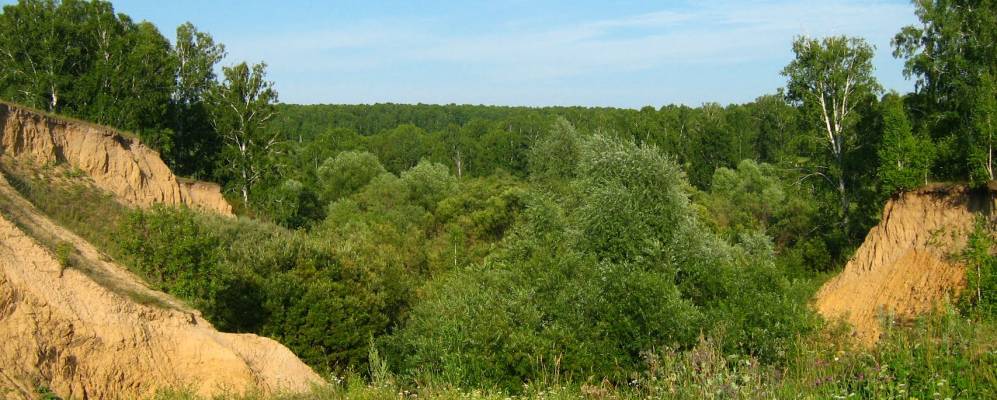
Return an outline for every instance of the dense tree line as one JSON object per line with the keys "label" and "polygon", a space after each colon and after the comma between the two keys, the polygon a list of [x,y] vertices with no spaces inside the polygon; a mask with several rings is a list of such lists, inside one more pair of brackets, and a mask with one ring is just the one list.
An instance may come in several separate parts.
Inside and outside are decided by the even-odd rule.
{"label": "dense tree line", "polygon": [[[0,23],[0,97],[35,108],[68,115],[134,132],[147,144],[160,151],[165,161],[180,174],[222,181],[248,197],[247,193],[258,180],[274,141],[264,137],[261,118],[277,99],[272,83],[265,80],[265,64],[250,65],[243,63],[221,69],[225,72],[220,82],[214,70],[225,56],[224,46],[189,23],[178,26],[173,44],[150,22],[135,22],[126,15],[115,12],[110,2],[74,0],[21,0],[16,4],[4,6]],[[251,114],[256,119],[242,121]]]}

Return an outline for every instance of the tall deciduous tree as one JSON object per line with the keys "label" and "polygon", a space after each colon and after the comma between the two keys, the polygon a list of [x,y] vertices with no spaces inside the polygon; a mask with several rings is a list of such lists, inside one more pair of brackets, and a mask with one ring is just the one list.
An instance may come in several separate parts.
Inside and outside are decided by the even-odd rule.
{"label": "tall deciduous tree", "polygon": [[208,34],[199,31],[192,23],[188,22],[177,27],[174,54],[176,61],[176,85],[171,97],[171,124],[174,136],[174,144],[171,156],[174,166],[182,173],[197,175],[210,175],[211,162],[218,151],[219,141],[209,122],[204,102],[206,94],[216,82],[215,67],[225,55],[225,48]]}
{"label": "tall deciduous tree", "polygon": [[883,133],[882,142],[878,148],[879,166],[877,173],[882,188],[885,194],[891,194],[896,191],[909,190],[926,183],[933,156],[933,145],[929,139],[915,136],[904,106],[903,100],[896,94],[889,94],[881,101],[883,124]]}
{"label": "tall deciduous tree", "polygon": [[14,5],[4,6],[0,19],[0,96],[31,106],[71,115],[120,128],[138,131],[146,141],[159,148],[167,146],[169,141],[160,141],[159,130],[163,128],[169,96],[173,89],[173,70],[170,44],[150,22],[135,23],[125,14],[116,14],[111,3],[105,1],[53,0],[23,0]]}
{"label": "tall deciduous tree", "polygon": [[856,107],[882,89],[874,78],[872,62],[873,48],[862,39],[836,36],[819,40],[806,37],[797,38],[792,45],[796,57],[781,73],[788,78],[787,97],[803,107],[825,136],[833,164],[829,178],[834,181],[840,200],[842,224],[847,228],[850,202],[848,190],[846,186],[845,156],[854,140],[853,125],[857,118]]}
{"label": "tall deciduous tree", "polygon": [[970,98],[971,104],[968,115],[970,125],[964,142],[970,175],[970,179],[975,182],[995,179],[994,166],[994,149],[997,130],[997,91],[997,83],[993,74],[989,71],[980,74]]}
{"label": "tall deciduous tree", "polygon": [[240,192],[244,202],[248,203],[250,194],[255,184],[265,177],[272,167],[273,156],[280,142],[279,134],[266,128],[267,123],[275,116],[275,105],[278,95],[271,81],[266,80],[266,65],[262,63],[250,66],[245,63],[223,68],[224,81],[208,92],[208,100],[211,123],[224,140],[225,146],[223,150],[226,165],[222,167]]}
{"label": "tall deciduous tree", "polygon": [[[145,22],[134,24],[126,16],[119,16],[117,23],[123,27],[124,33],[111,42],[110,58],[100,58],[94,61],[94,66],[86,74],[87,81],[97,83],[88,89],[93,91],[89,93],[78,87],[76,93],[83,97],[74,99],[73,106],[83,118],[116,127],[138,131],[146,142],[157,148],[167,148],[172,145],[172,138],[161,130],[166,127],[166,117],[171,93],[174,87],[172,50],[169,42],[152,23]],[[113,16],[113,11],[109,5],[100,15],[109,14]],[[87,99],[93,99],[89,105]]]}
{"label": "tall deciduous tree", "polygon": [[80,48],[75,42],[80,39],[78,26],[71,23],[86,4],[76,1],[67,1],[63,4],[49,0],[45,1],[22,1],[15,5],[4,6],[3,12],[0,16],[0,59],[0,92],[6,97],[33,107],[43,108],[53,112],[59,111],[63,103],[63,96],[72,82],[71,76],[77,75],[85,68]]}
{"label": "tall deciduous tree", "polygon": [[764,162],[776,163],[789,158],[797,154],[794,145],[793,133],[798,115],[797,109],[786,102],[784,94],[762,96],[746,106],[751,112],[752,118],[754,118],[758,127],[758,133],[755,137],[755,146],[758,152],[758,159]]}
{"label": "tall deciduous tree", "polygon": [[940,160],[939,165],[946,167],[944,173],[955,175],[948,178],[968,178],[977,182],[994,178],[994,121],[997,117],[997,48],[997,0],[919,0],[914,2],[921,25],[904,27],[893,39],[894,56],[906,58],[905,74],[917,77],[917,94],[924,97],[928,106],[925,115],[933,136],[940,139],[955,137],[958,148],[951,152],[951,159]]}

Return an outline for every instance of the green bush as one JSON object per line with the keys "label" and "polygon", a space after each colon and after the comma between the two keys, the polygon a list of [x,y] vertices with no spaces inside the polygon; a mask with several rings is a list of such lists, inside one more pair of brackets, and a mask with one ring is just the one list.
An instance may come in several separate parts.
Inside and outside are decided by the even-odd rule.
{"label": "green bush", "polygon": [[883,194],[888,196],[900,191],[909,191],[927,183],[929,171],[934,161],[935,153],[935,148],[930,138],[923,135],[914,135],[902,98],[893,93],[884,97],[881,104],[882,110],[883,125],[882,142],[878,149],[879,166],[877,173]]}
{"label": "green bush", "polygon": [[328,204],[341,198],[352,194],[361,189],[377,176],[387,172],[373,153],[356,151],[346,151],[338,154],[333,158],[327,159],[316,169],[319,197],[323,204]]}
{"label": "green bush", "polygon": [[871,399],[896,398],[940,399],[949,398],[983,399],[997,397],[997,352],[994,326],[990,323],[980,323],[966,320],[951,308],[945,308],[939,312],[921,317],[906,326],[887,326],[884,338],[873,348],[853,347],[846,337],[819,335],[809,337],[801,356],[791,366],[781,384],[782,398],[804,393],[813,398],[867,398]]}
{"label": "green bush", "polygon": [[266,185],[259,185],[256,191],[251,195],[254,206],[258,216],[285,227],[293,229],[308,227],[322,219],[324,215],[324,206],[312,189],[308,187],[303,183],[293,178],[281,181],[273,182]]}
{"label": "green bush", "polygon": [[439,201],[453,193],[457,188],[457,179],[449,174],[449,170],[443,165],[422,160],[414,167],[401,173],[400,178],[407,186],[411,202],[430,212],[435,211]]}
{"label": "green bush", "polygon": [[128,217],[118,237],[118,246],[127,256],[131,265],[144,279],[155,287],[189,302],[204,313],[205,317],[219,325],[223,329],[231,329],[233,324],[239,324],[237,319],[233,321],[222,319],[220,315],[227,314],[228,305],[217,301],[221,293],[228,291],[235,274],[220,263],[221,241],[200,223],[195,212],[185,209],[158,206],[150,211],[133,211]]}
{"label": "green bush", "polygon": [[687,196],[679,165],[653,148],[596,136],[581,144],[578,177],[570,185],[575,201],[561,199],[560,195],[534,191],[525,196],[526,208],[500,246],[481,264],[459,269],[428,285],[400,330],[382,343],[401,359],[391,360],[395,370],[418,381],[430,376],[464,387],[497,387],[518,391],[523,382],[537,381],[551,370],[570,379],[605,378],[612,382],[625,383],[642,362],[642,352],[666,346],[683,349],[694,345],[699,333],[725,333],[730,339],[726,350],[759,356],[767,360],[783,360],[790,354],[795,336],[811,329],[812,320],[803,300],[807,294],[779,274],[768,238],[746,239],[744,248],[726,245],[699,223]]}
{"label": "green bush", "polygon": [[976,226],[969,238],[963,257],[966,261],[967,287],[963,290],[961,303],[965,311],[977,313],[987,318],[997,318],[997,257],[994,253],[995,246],[993,233],[989,228],[986,221],[982,219],[976,222]]}
{"label": "green bush", "polygon": [[[400,307],[399,289],[410,282],[394,280],[391,274],[383,274],[374,266],[339,262],[332,247],[308,237],[304,232],[290,231],[271,224],[200,214],[189,210],[158,207],[148,211],[134,211],[122,229],[120,248],[137,272],[159,288],[191,303],[221,330],[260,333],[279,340],[319,371],[342,371],[366,361],[369,337],[383,335]],[[365,249],[364,254],[374,255],[377,250]]]}
{"label": "green bush", "polygon": [[73,260],[74,254],[76,250],[75,246],[71,243],[67,242],[59,242],[55,247],[55,252],[56,258],[61,268],[65,269],[73,266]]}
{"label": "green bush", "polygon": [[531,179],[540,181],[561,180],[571,179],[575,176],[579,154],[579,149],[581,138],[579,133],[566,119],[560,118],[555,121],[547,132],[531,146],[527,154],[528,167]]}

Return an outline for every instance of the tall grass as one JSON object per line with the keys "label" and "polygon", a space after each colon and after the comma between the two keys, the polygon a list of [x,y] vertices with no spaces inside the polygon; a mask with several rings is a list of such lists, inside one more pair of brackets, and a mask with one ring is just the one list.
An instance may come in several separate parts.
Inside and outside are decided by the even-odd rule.
{"label": "tall grass", "polygon": [[[873,348],[857,347],[843,329],[831,329],[800,339],[800,353],[788,364],[780,367],[761,363],[754,358],[725,354],[719,340],[702,338],[694,348],[682,352],[664,349],[644,353],[645,368],[634,372],[627,385],[617,385],[593,378],[584,381],[558,382],[553,373],[537,382],[526,382],[522,393],[512,394],[500,390],[460,389],[432,379],[423,384],[405,385],[390,375],[376,374],[376,380],[349,373],[344,377],[334,377],[329,384],[306,393],[265,396],[258,393],[222,397],[236,399],[470,399],[819,399],[997,399],[997,328],[990,322],[968,319],[953,308],[947,308],[934,314],[922,317],[909,326],[888,327],[884,339]],[[162,391],[156,399],[198,399],[188,391]]]}
{"label": "tall grass", "polygon": [[[20,170],[18,166],[6,162],[0,162],[0,172],[18,192],[44,214],[60,225],[79,235],[91,243],[113,243],[113,237],[127,210],[107,194],[93,187],[76,182],[72,176],[73,171],[62,168],[47,167],[40,170]],[[42,226],[32,215],[30,211],[20,206],[18,201],[0,192],[0,213],[41,246],[50,252],[63,269],[72,268],[83,273],[102,286],[139,304],[168,309],[174,307],[159,298],[135,289],[119,281],[90,259],[84,257],[76,247]],[[111,248],[106,246],[100,250],[106,251]]]}

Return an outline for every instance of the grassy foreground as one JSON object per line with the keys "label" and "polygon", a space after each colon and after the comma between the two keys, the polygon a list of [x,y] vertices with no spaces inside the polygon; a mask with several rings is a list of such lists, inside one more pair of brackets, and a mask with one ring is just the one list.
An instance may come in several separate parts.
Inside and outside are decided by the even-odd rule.
{"label": "grassy foreground", "polygon": [[[331,384],[303,394],[264,396],[257,394],[232,395],[224,398],[239,399],[413,399],[422,398],[447,399],[723,399],[997,399],[997,333],[993,322],[969,318],[950,307],[905,326],[888,327],[886,337],[874,348],[866,349],[852,345],[840,329],[836,332],[826,331],[811,338],[801,338],[801,351],[785,369],[767,367],[750,357],[725,357],[716,342],[703,339],[693,350],[681,352],[664,350],[646,356],[646,370],[635,374],[628,386],[614,386],[606,381],[562,382],[556,369],[538,382],[524,384],[522,392],[514,394],[488,389],[466,390],[430,382],[402,384],[382,369],[376,356],[370,370],[331,378]],[[156,399],[200,399],[186,390],[158,392]]]}

